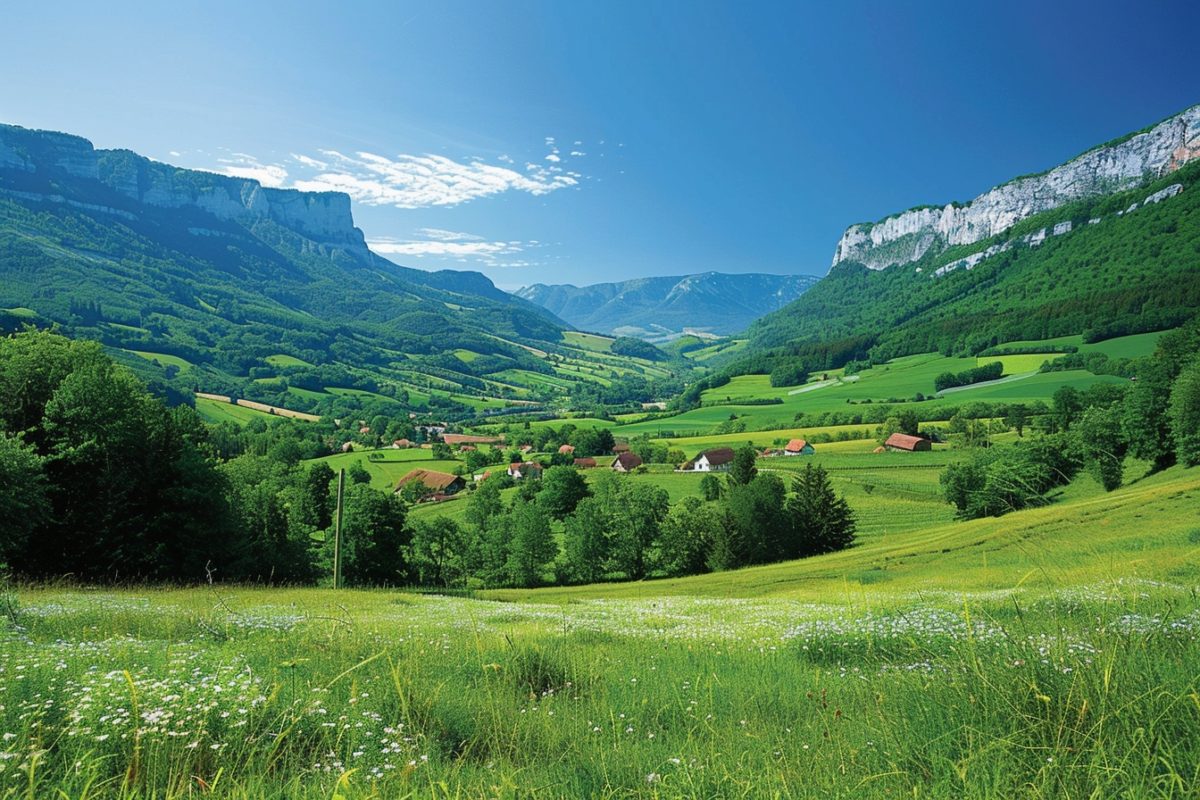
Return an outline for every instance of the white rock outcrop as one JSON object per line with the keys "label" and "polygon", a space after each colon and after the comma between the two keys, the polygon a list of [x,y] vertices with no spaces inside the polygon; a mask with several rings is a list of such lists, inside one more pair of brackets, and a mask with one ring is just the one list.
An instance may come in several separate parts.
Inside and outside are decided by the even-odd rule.
{"label": "white rock outcrop", "polygon": [[931,250],[977,242],[1005,231],[1020,220],[1079,199],[1131,188],[1145,181],[1166,175],[1200,156],[1200,104],[1157,124],[1150,130],[1113,145],[1098,147],[1041,175],[1020,178],[992,189],[964,205],[913,209],[874,223],[860,223],[847,228],[836,248],[832,265],[851,260],[877,270],[918,260]]}

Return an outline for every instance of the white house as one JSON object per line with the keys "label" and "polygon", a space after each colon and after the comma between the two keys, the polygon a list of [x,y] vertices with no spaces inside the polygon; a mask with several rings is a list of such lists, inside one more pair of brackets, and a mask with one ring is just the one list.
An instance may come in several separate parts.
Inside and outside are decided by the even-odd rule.
{"label": "white house", "polygon": [[734,459],[734,449],[727,447],[705,451],[692,460],[686,463],[681,467],[682,471],[710,472],[717,471],[723,472],[729,470]]}

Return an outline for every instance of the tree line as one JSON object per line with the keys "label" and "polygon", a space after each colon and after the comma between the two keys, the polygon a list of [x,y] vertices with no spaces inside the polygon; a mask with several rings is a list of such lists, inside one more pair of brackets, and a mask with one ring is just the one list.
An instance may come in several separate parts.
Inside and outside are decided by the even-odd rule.
{"label": "tree line", "polygon": [[1138,361],[1136,380],[1125,384],[1097,384],[1085,392],[1066,385],[1055,392],[1049,412],[1036,418],[1039,436],[1012,446],[977,450],[965,461],[948,466],[940,478],[946,498],[966,518],[996,515],[1048,502],[1048,492],[1071,481],[1080,471],[1087,470],[1108,492],[1121,485],[1128,457],[1148,462],[1155,471],[1180,463],[1192,467],[1200,462],[1200,318],[1161,337],[1153,357]]}
{"label": "tree line", "polygon": [[[331,574],[334,473],[326,463],[304,464],[303,459],[328,452],[334,432],[321,424],[206,425],[190,406],[168,408],[94,342],[70,340],[54,333],[30,331],[0,339],[0,517],[0,562],[12,573],[38,578],[69,575],[85,581],[154,580],[191,582],[206,578],[312,584]],[[525,479],[507,503],[501,491],[513,483],[501,473],[485,481],[467,500],[462,524],[446,517],[416,518],[399,495],[373,489],[366,470],[351,470],[345,496],[343,574],[348,585],[497,586],[677,575],[803,556],[847,546],[853,541],[853,515],[820,469],[805,472],[788,487],[776,476],[754,474],[754,450],[745,448],[726,479],[709,476],[702,482],[703,495],[672,506],[665,490],[605,472],[589,485],[571,465],[550,466],[542,480]],[[548,435],[577,441],[587,449],[612,448],[604,432],[560,429]]]}

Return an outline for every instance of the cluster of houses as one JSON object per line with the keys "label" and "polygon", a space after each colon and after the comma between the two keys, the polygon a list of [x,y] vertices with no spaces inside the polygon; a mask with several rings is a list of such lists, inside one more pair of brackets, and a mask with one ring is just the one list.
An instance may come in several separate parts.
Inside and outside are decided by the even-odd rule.
{"label": "cluster of houses", "polygon": [[[423,500],[439,501],[453,497],[467,486],[462,476],[425,469],[416,469],[403,477],[395,486],[398,493],[413,482],[420,482],[426,491]],[[619,443],[614,447],[612,457],[577,457],[573,459],[574,467],[581,469],[595,468],[605,465],[614,472],[629,473],[643,465],[643,460],[624,443]],[[717,447],[700,453],[680,466],[678,472],[727,472],[735,461],[735,450],[731,447]],[[926,437],[894,433],[874,453],[931,451],[931,441]],[[804,439],[791,439],[783,448],[770,448],[758,453],[760,457],[791,457],[811,455],[815,452],[813,445]],[[544,467],[539,463],[534,461],[519,461],[507,464],[506,475],[513,480],[541,479]],[[446,444],[457,445],[462,449],[480,444],[499,444],[502,439],[458,434],[444,434]],[[574,455],[574,446],[564,444],[557,451],[563,455]],[[477,483],[491,476],[492,472],[485,472],[473,478]],[[414,445],[406,440],[399,440],[392,446],[399,447]],[[533,449],[528,445],[521,448],[521,453],[528,453]]]}

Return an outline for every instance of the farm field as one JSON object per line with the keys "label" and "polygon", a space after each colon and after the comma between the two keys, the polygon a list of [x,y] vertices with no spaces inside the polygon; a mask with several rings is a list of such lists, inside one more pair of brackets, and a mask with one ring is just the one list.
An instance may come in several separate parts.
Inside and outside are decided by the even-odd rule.
{"label": "farm field", "polygon": [[[319,462],[327,464],[335,473],[340,469],[347,469],[354,463],[360,463],[371,476],[371,487],[385,491],[394,489],[397,481],[415,469],[421,468],[454,474],[459,467],[465,468],[462,461],[454,460],[434,460],[431,450],[417,448],[397,450],[386,448],[376,450],[356,450],[349,453],[342,453],[308,461],[308,465]],[[371,455],[379,456],[379,460],[370,460]]]}
{"label": "farm field", "polygon": [[314,366],[308,362],[296,357],[284,354],[277,354],[268,356],[264,359],[266,363],[272,366],[282,367],[299,366],[307,366],[309,367]]}
{"label": "farm field", "polygon": [[166,354],[143,351],[131,350],[126,350],[130,353],[151,362],[155,362],[164,367],[171,366],[178,368],[181,372],[189,370],[193,368],[193,364],[182,357]]}
{"label": "farm field", "polygon": [[101,590],[17,586],[9,592],[0,667],[0,721],[5,731],[0,790],[11,796],[300,798],[489,797],[573,798],[798,797],[1194,796],[1200,759],[1195,665],[1200,659],[1200,602],[1196,598],[1200,471],[1174,468],[1108,494],[1087,493],[1051,507],[966,523],[932,521],[921,533],[880,537],[840,554],[689,579],[529,591],[497,591],[479,600],[397,592],[235,587]]}
{"label": "farm field", "polygon": [[[668,433],[677,436],[703,436],[711,433],[714,427],[734,416],[751,428],[791,428],[796,414],[854,410],[866,413],[872,405],[893,401],[906,402],[919,392],[928,398],[914,406],[925,409],[959,405],[966,402],[1049,402],[1057,388],[1068,385],[1083,390],[1097,383],[1121,383],[1124,379],[1077,370],[1029,375],[1004,382],[965,387],[934,398],[934,378],[945,371],[961,371],[976,366],[976,359],[949,358],[934,354],[900,358],[881,367],[874,367],[848,379],[798,392],[806,387],[770,387],[767,375],[747,375],[735,377],[727,385],[706,391],[702,396],[705,406],[673,416],[636,422],[614,428],[614,435],[627,436],[646,434],[655,437]],[[773,398],[782,402],[762,405],[763,400]]]}
{"label": "farm field", "polygon": [[591,351],[609,353],[611,349],[613,338],[596,334],[574,331],[563,331],[562,340],[568,345]]}
{"label": "farm field", "polygon": [[1158,340],[1166,331],[1130,335],[1092,343],[1084,343],[1081,335],[1064,336],[1041,340],[1028,340],[1007,342],[997,346],[1000,348],[1026,349],[1043,346],[1076,346],[1082,352],[1102,352],[1113,358],[1130,358],[1148,356],[1153,352]]}
{"label": "farm field", "polygon": [[255,418],[270,420],[279,419],[279,417],[241,405],[237,405],[207,398],[197,397],[195,401],[195,407],[201,418],[210,423],[215,424],[230,422],[240,425],[244,424]]}

